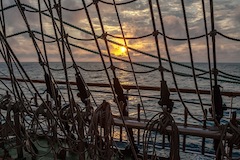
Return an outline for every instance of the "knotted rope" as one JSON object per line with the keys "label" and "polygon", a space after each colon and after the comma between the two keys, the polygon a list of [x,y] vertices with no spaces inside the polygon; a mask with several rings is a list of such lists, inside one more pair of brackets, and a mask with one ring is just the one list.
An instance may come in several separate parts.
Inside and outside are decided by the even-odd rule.
{"label": "knotted rope", "polygon": [[[156,150],[157,142],[159,134],[157,133],[164,134],[168,133],[170,137],[169,139],[170,143],[170,155],[169,159],[172,160],[180,160],[179,153],[179,134],[177,126],[172,116],[166,110],[164,111],[159,113],[152,117],[154,118],[150,119],[145,129],[143,136],[143,154],[144,158],[142,159],[155,159],[157,158],[157,154]],[[171,130],[170,133],[166,130],[168,126],[169,128],[170,126]],[[149,153],[151,149],[151,154],[150,158],[148,155],[148,151]],[[152,144],[151,142],[150,140],[152,140]]]}
{"label": "knotted rope", "polygon": [[88,135],[90,135],[92,144],[89,149],[90,153],[92,159],[111,159],[113,152],[111,147],[112,145],[111,130],[112,132],[113,119],[111,110],[109,102],[103,101],[103,103],[97,108],[93,114],[91,123],[90,124],[89,131]]}

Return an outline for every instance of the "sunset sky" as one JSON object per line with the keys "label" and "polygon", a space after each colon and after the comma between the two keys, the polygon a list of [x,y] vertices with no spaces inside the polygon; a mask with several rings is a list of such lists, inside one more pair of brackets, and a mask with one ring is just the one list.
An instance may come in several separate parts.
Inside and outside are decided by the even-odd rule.
{"label": "sunset sky", "polygon": [[[136,0],[135,2],[128,4],[117,6],[122,24],[125,37],[137,37],[147,35],[152,33],[153,29],[148,0]],[[218,32],[233,38],[240,39],[240,0],[218,0],[214,2],[215,27]],[[180,0],[159,0],[161,7],[166,35],[175,38],[186,38],[186,34],[183,16],[182,6]],[[202,0],[185,0],[185,4],[190,35],[190,37],[200,36],[205,34],[202,8]],[[21,61],[37,61],[37,54],[30,37],[28,33],[24,33],[17,36],[6,38],[14,52]],[[240,42],[230,40],[218,35],[216,36],[217,54],[217,62],[240,62]],[[122,37],[114,6],[99,1],[99,7],[105,30],[108,34]],[[13,7],[5,11],[6,34],[7,36],[28,30],[17,7]],[[95,41],[80,41],[72,38],[88,39],[92,39],[93,36],[65,24],[64,27],[69,36],[69,41],[71,44],[98,52]],[[188,45],[187,41],[180,41],[168,40],[168,46],[170,55],[172,60],[182,62],[189,62],[190,58]],[[73,25],[86,31],[92,33],[84,10],[73,12],[62,10],[63,16],[63,21]],[[129,47],[145,52],[152,55],[157,56],[156,46],[153,35],[145,38],[139,39],[126,40]],[[206,37],[195,40],[191,40],[192,49],[194,61],[199,62],[207,62],[207,58]],[[71,47],[74,57],[76,61],[100,61],[100,56],[79,48]],[[25,13],[32,30],[40,32],[39,15],[40,14],[26,11],[31,9],[27,7]],[[98,36],[102,35],[102,31],[100,25],[95,5],[93,4],[88,8],[95,31]],[[47,43],[47,52],[49,61],[60,61],[60,57],[57,45],[57,43]],[[125,48],[109,42],[109,46],[111,54],[119,58],[128,59]],[[132,50],[128,50],[133,61],[152,61],[156,62],[157,58],[152,58]],[[54,37],[55,36],[51,19],[43,14],[43,21],[44,33]],[[77,9],[83,7],[82,0],[62,0],[62,6],[69,9]],[[162,28],[160,22],[155,0],[152,0],[153,4],[156,26],[158,31],[162,33]],[[158,37],[161,57],[166,58],[166,53],[163,38],[160,34]],[[208,27],[210,33],[211,27],[209,1],[205,1],[206,12]],[[38,0],[21,0],[22,3],[38,9]],[[106,46],[103,39],[98,39],[102,53],[107,54],[106,50]],[[15,4],[15,0],[4,0],[3,3],[4,8]],[[107,39],[121,44],[125,44],[123,40],[107,36]],[[43,55],[42,41],[36,40]],[[41,0],[41,9],[47,9],[44,0]],[[35,33],[36,39],[41,39],[41,35]],[[128,0],[116,0],[117,3],[130,1]],[[86,0],[86,5],[90,4],[93,0]],[[71,61],[68,52],[66,60]],[[52,39],[46,37],[45,41],[51,41]],[[106,2],[114,2],[111,0],[103,0]],[[2,63],[3,59],[0,55],[0,60]],[[54,14],[56,17],[56,12],[54,8]],[[212,51],[211,46],[210,42],[210,50]],[[53,0],[51,2],[53,6]],[[44,13],[49,14],[49,12]]]}

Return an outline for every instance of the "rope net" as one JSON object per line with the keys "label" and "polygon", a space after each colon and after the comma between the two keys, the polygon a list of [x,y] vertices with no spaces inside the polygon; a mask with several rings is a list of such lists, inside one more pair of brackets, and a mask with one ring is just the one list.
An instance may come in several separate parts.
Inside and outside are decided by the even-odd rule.
{"label": "rope net", "polygon": [[[232,74],[217,66],[218,51],[217,44],[229,41],[239,44],[240,39],[236,36],[229,35],[215,27],[214,10],[214,4],[201,1],[197,2],[201,9],[200,14],[201,20],[191,19],[191,10],[194,4],[188,6],[184,0],[180,0],[175,3],[153,0],[121,0],[117,1],[91,0],[74,1],[48,0],[23,1],[19,0],[8,2],[1,0],[0,9],[0,16],[1,62],[0,79],[1,87],[0,111],[1,117],[0,130],[3,158],[10,157],[9,150],[16,149],[18,158],[23,158],[26,151],[32,158],[40,158],[46,156],[67,159],[67,152],[74,153],[78,159],[101,159],[122,158],[125,153],[135,159],[156,159],[162,157],[157,152],[157,144],[160,140],[169,145],[170,149],[169,159],[180,159],[179,155],[180,147],[179,134],[183,132],[178,130],[178,122],[185,126],[194,125],[206,129],[210,126],[216,127],[222,134],[219,138],[212,137],[217,160],[232,155],[233,147],[239,147],[239,130],[237,118],[232,116],[232,110],[239,111],[238,107],[232,106],[232,101],[221,98],[225,94],[230,98],[240,96],[239,92],[229,92],[223,93],[220,85],[240,85],[240,77],[236,74]],[[188,59],[190,63],[180,63],[176,57],[184,50],[184,58]],[[199,57],[207,62],[204,68],[199,67],[197,62]],[[123,153],[115,142],[127,142]],[[195,30],[193,21],[198,21],[203,29]],[[223,146],[229,142],[229,152],[225,153]],[[184,133],[182,147],[185,152],[186,135]],[[229,109],[231,121],[223,114]],[[22,62],[35,60],[34,69],[31,64]],[[175,13],[167,4],[174,5],[177,9]],[[167,14],[166,10],[170,10],[175,15]],[[202,136],[201,140],[204,145],[206,137]],[[167,133],[168,126],[172,127],[171,132]],[[156,62],[152,63],[141,62],[142,60]],[[121,120],[117,126],[115,120],[117,119]],[[168,142],[165,142],[165,135],[168,136]],[[46,145],[40,138],[47,140]],[[226,135],[234,135],[235,139]],[[99,63],[89,63],[96,60]],[[143,121],[143,126],[137,126]],[[200,151],[203,155],[205,150]],[[29,57],[25,56],[25,51]]]}

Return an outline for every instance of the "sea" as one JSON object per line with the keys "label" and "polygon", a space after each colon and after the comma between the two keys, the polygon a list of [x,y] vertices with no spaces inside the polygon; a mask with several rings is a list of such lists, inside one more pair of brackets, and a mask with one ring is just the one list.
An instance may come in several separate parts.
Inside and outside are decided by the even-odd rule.
{"label": "sea", "polygon": [[[195,63],[193,67],[190,63],[173,63],[172,66],[174,73],[172,72],[170,64],[166,62],[162,63],[164,70],[162,75],[159,69],[159,63],[155,62],[136,62],[133,64],[122,62],[114,62],[116,76],[122,85],[147,86],[156,87],[160,87],[163,79],[165,80],[169,88],[189,89],[196,90],[206,90],[211,91],[211,88],[214,84],[213,73],[210,80],[210,75],[209,68],[213,68],[214,64],[202,63]],[[207,94],[198,95],[194,93],[183,93],[171,92],[170,97],[174,103],[172,112],[175,122],[184,123],[184,108],[183,104],[188,108],[190,113],[199,119],[203,119],[203,111],[200,102],[203,104],[203,108],[208,111],[208,117],[212,117],[209,111],[211,107],[211,95]],[[160,99],[160,91],[130,89],[123,92],[128,96],[128,109],[130,117],[137,118],[137,107],[139,103],[141,107],[140,117],[149,119],[162,110],[161,106],[157,103]],[[77,64],[80,74],[86,83],[102,83],[106,84],[113,83],[113,71],[109,62],[104,65],[100,62],[78,62]],[[222,92],[240,92],[240,63],[217,63],[217,84]],[[197,137],[187,136],[186,147],[187,153],[181,153],[182,159],[214,159],[209,155],[213,154],[213,141],[206,138],[205,156],[194,153],[201,152],[202,139]],[[13,72],[16,78],[26,79],[28,75],[31,80],[44,80],[44,75],[43,66],[36,62],[22,62],[21,65],[13,64]],[[87,86],[91,94],[91,102],[95,108],[101,104],[104,100],[110,103],[113,114],[120,115],[115,103],[111,88],[101,87],[95,87]],[[45,67],[46,71],[50,71],[53,76],[55,81],[66,81],[66,77],[70,81],[75,82],[75,76],[76,72],[71,62],[66,63],[68,70],[63,70],[63,65],[59,62],[49,62],[50,70]],[[232,112],[236,112],[238,118],[240,115],[240,97],[236,97],[222,96],[223,100],[223,105],[229,108],[224,111],[224,116],[221,121],[221,124],[227,124],[232,115]],[[31,99],[37,91],[45,98],[46,93],[46,85],[35,83],[33,88],[29,83],[20,82],[19,85],[24,94]],[[10,94],[12,90],[11,82],[4,80],[0,80],[0,94],[4,95],[7,90]],[[6,63],[0,62],[0,77],[9,77],[10,73]],[[68,94],[66,85],[57,85],[63,97],[63,103],[68,103]],[[82,104],[80,99],[76,96],[78,92],[76,86],[72,85],[71,86],[75,100]],[[203,125],[189,116],[188,115],[188,124]],[[213,122],[207,122],[207,126],[213,126]],[[233,156],[240,157],[238,150]],[[183,137],[179,137],[181,143]],[[167,150],[162,154],[168,154]],[[127,140],[126,136],[124,139]]]}

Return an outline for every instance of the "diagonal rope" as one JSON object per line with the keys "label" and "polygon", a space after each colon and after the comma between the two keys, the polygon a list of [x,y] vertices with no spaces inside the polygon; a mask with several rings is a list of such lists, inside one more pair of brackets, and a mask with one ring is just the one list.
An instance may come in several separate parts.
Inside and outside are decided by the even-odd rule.
{"label": "diagonal rope", "polygon": [[[63,30],[63,34],[66,41],[66,47],[68,50],[70,56],[73,62],[73,66],[77,73],[80,77],[82,81],[83,82],[85,87],[86,87],[89,92],[89,93],[92,98],[95,105],[98,106],[94,97],[90,91],[90,90],[82,75],[82,74],[79,69],[80,68],[77,64],[73,56],[72,50],[71,49],[70,44],[68,40],[68,34],[66,34],[64,27]],[[63,21],[61,21],[61,25],[63,26]]]}
{"label": "diagonal rope", "polygon": [[[0,32],[0,36],[4,43],[4,44],[9,52],[8,51],[9,56],[10,54],[12,55],[8,57],[11,58],[13,62],[17,64],[14,64],[19,66],[19,67],[22,71],[26,78],[29,83],[30,81],[30,83],[32,87],[35,91],[38,96],[39,96],[43,103],[46,107],[50,113],[53,117],[53,120],[54,118],[57,124],[58,122],[56,120],[52,111],[42,98],[36,87],[35,87],[30,78],[27,74],[23,67],[17,58],[10,46],[3,35],[1,31]],[[25,100],[26,98],[21,89],[21,87],[19,87],[20,91],[22,92],[21,97],[19,94],[17,89],[14,89],[13,93],[16,94],[15,92],[17,92],[18,96],[18,98],[22,104],[26,111],[28,111],[28,110],[25,106],[23,98],[22,96],[24,96]],[[44,130],[42,126],[40,121],[37,119],[35,119],[40,127],[41,130],[45,137],[46,136],[47,138],[47,135]],[[12,79],[15,80],[11,82],[18,85],[18,82],[16,78],[13,73],[12,77],[13,75]],[[10,67],[9,68],[11,71],[11,67],[8,65],[9,63],[11,61],[7,60],[6,60],[6,64]],[[32,107],[29,107],[34,115],[35,115],[35,114],[32,109]],[[59,124],[60,128],[62,127]],[[28,102],[29,101],[24,101],[26,102]],[[15,97],[17,96],[15,95],[14,95]],[[18,99],[14,100],[17,101],[17,100]],[[29,102],[28,105],[30,105]],[[33,116],[35,117],[37,116]]]}
{"label": "diagonal rope", "polygon": [[223,37],[230,40],[235,41],[240,41],[240,38],[236,38],[228,36],[218,31],[217,30],[217,34],[218,34]]}
{"label": "diagonal rope", "polygon": [[[39,98],[40,98],[44,105],[50,113],[56,123],[61,129],[65,136],[66,135],[67,137],[67,133],[66,133],[64,128],[62,124],[63,123],[59,123],[54,115],[53,111],[52,110],[45,102],[38,91],[37,92],[37,88],[34,85],[30,78],[24,69],[21,65],[21,64],[17,58],[14,54],[14,53],[9,45],[5,39],[4,38],[4,42],[9,51],[11,52],[14,59],[20,67],[23,72],[25,76],[30,82],[30,83],[34,90],[37,94]],[[30,26],[28,25],[26,17],[21,7],[21,4],[19,0],[15,0],[16,3],[23,18],[25,22],[27,27],[30,32],[31,37],[34,44],[35,46],[36,44],[35,48],[38,54],[39,52],[40,54],[40,49],[38,47],[36,42],[30,29]],[[0,35],[2,36],[2,34],[0,31]]]}
{"label": "diagonal rope", "polygon": [[[62,20],[60,12],[57,10],[59,9],[63,8],[62,7],[55,3],[55,7],[58,7],[56,8],[58,13],[59,19],[61,26],[61,32],[57,25],[55,21],[56,20],[55,16],[54,18],[52,13],[52,20],[55,25],[56,28],[61,35],[61,38],[55,38],[60,40],[59,41],[62,43],[62,47],[66,46],[66,50],[67,49],[70,56],[73,62],[73,67],[79,75],[81,79],[88,91],[90,91],[88,86],[84,80],[84,79],[81,73],[78,68],[78,66],[74,58],[72,53],[71,48],[68,41],[68,34],[65,33],[65,30],[63,26],[63,20]],[[92,97],[93,100],[95,105],[98,106],[95,99],[92,94],[93,93],[89,92],[91,97]],[[69,85],[70,92],[73,99],[74,99],[71,87]],[[68,70],[66,69],[69,68],[65,65],[64,64],[63,70]],[[52,9],[49,7],[48,7],[48,9]],[[65,72],[65,74],[67,74],[66,71]],[[52,12],[50,10],[48,11]],[[64,63],[66,64],[66,62]]]}
{"label": "diagonal rope", "polygon": [[[52,9],[50,9],[51,3],[51,2],[52,1],[48,0],[48,3],[44,0],[45,4],[49,10],[50,14],[51,14],[52,24],[54,28],[54,32],[57,40],[58,38],[59,40],[57,32],[59,33],[62,40],[63,41],[57,41],[57,44],[63,67],[65,75],[65,79],[67,88],[67,94],[69,101],[69,106],[71,115],[70,116],[72,119],[74,116],[74,108],[76,108],[77,112],[77,114],[81,114],[79,113],[81,112],[79,107],[76,107],[76,102],[74,99],[73,92],[71,86],[69,82],[68,74],[66,60],[66,50],[64,38],[65,37],[63,24],[62,21],[61,5],[61,1],[58,1],[59,3],[56,2],[56,0],[54,0],[54,7],[56,10],[57,14],[59,18],[60,24],[60,30],[58,27],[56,23],[54,18]],[[85,140],[80,134],[80,132],[76,132],[79,138],[79,142],[80,140],[81,142]],[[76,126],[76,121],[72,121],[73,128],[77,129],[77,128],[73,126]],[[81,121],[83,118],[81,115],[80,117]],[[66,135],[66,137],[69,137],[69,135]]]}
{"label": "diagonal rope", "polygon": [[[31,38],[35,48],[38,58],[38,60],[44,71],[45,74],[46,72],[46,70],[44,66],[43,65],[44,63],[42,62],[46,62],[46,61],[43,56],[39,47],[35,39],[34,33],[32,31],[29,24],[26,16],[24,12],[24,8],[22,8],[22,5],[20,1],[19,0],[15,0],[15,2],[20,12],[25,23],[27,27],[28,32]],[[53,88],[51,87],[52,93],[54,93],[56,92],[52,90]],[[52,75],[49,72],[50,76]]]}
{"label": "diagonal rope", "polygon": [[[72,93],[68,78],[68,74],[66,64],[66,59],[64,43],[63,34],[62,36],[61,32],[57,26],[57,25],[54,20],[53,12],[51,6],[52,6],[50,1],[48,0],[48,5],[46,1],[47,0],[44,0],[45,5],[47,8],[50,14],[52,22],[52,25],[54,29],[55,38],[56,40],[59,53],[61,60],[63,66],[66,83],[67,88],[67,92],[68,100],[70,104],[70,107],[73,115],[73,104],[71,103],[74,98],[72,95]],[[60,41],[59,40],[57,32],[58,31],[61,37],[62,41]],[[54,8],[58,6],[56,5],[54,5]],[[55,0],[54,0],[54,4],[56,4]],[[61,17],[60,20],[60,24],[61,24]],[[62,27],[60,26],[61,28],[62,29]],[[59,43],[61,42],[61,44]],[[54,91],[53,93],[55,93]]]}

